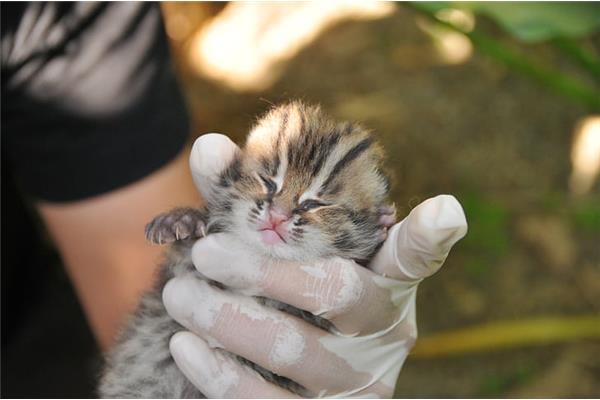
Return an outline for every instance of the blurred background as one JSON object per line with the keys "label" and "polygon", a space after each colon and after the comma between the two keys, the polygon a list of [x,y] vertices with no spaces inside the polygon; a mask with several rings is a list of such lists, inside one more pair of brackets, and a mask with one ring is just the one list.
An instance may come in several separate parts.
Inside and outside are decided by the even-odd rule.
{"label": "blurred background", "polygon": [[[401,218],[424,199],[442,193],[454,194],[463,205],[469,222],[469,235],[455,247],[442,270],[421,284],[417,302],[420,340],[403,368],[396,389],[397,397],[600,397],[600,83],[600,4],[594,3],[395,3],[330,1],[314,3],[162,3],[165,25],[172,44],[175,65],[193,117],[195,136],[205,132],[225,132],[241,144],[255,117],[275,103],[296,98],[319,104],[336,118],[361,121],[375,132],[386,148],[393,179],[393,197]],[[2,242],[3,258],[20,253],[19,262],[36,268],[2,268],[2,393],[4,397],[92,397],[100,357],[57,254],[42,241],[35,243],[34,225],[20,204],[11,204],[3,195],[3,234],[9,222],[11,236],[33,238],[29,241]],[[13,184],[2,174],[3,193]],[[53,269],[44,266],[53,259]]]}

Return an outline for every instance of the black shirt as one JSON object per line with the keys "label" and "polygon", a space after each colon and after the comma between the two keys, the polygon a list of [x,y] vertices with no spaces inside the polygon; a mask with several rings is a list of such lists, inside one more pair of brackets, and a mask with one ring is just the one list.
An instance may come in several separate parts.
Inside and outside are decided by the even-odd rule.
{"label": "black shirt", "polygon": [[157,3],[120,2],[116,3],[3,3],[1,7],[2,21],[1,54],[2,104],[2,155],[24,190],[37,199],[55,202],[73,201],[100,194],[121,187],[144,177],[167,163],[182,149],[189,133],[189,121],[171,64],[168,44]]}

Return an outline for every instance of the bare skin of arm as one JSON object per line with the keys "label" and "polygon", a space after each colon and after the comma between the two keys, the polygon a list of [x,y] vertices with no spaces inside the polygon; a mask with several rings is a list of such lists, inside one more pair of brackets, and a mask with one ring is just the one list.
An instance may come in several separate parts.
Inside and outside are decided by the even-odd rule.
{"label": "bare skin of arm", "polygon": [[163,248],[147,243],[144,237],[144,226],[158,214],[177,206],[199,206],[201,200],[190,175],[188,164],[189,149],[184,149],[177,158],[159,170],[139,181],[117,190],[95,197],[72,203],[38,203],[37,207],[61,255],[93,331],[102,350],[110,348],[120,327],[128,314],[136,307],[140,294],[152,285]]}

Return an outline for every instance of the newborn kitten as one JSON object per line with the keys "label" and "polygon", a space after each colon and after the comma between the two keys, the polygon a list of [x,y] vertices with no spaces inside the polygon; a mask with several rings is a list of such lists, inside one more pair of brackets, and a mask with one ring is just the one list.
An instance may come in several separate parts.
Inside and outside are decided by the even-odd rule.
{"label": "newborn kitten", "polygon": [[[161,294],[163,287],[170,278],[195,271],[190,258],[190,250],[195,239],[216,232],[229,232],[256,251],[273,258],[305,262],[335,256],[357,260],[365,265],[386,237],[387,228],[394,222],[394,208],[385,204],[390,184],[381,169],[383,152],[366,130],[353,123],[335,123],[325,117],[318,108],[294,102],[273,109],[260,119],[249,135],[244,149],[237,152],[229,165],[218,177],[207,198],[207,206],[203,209],[176,209],[155,218],[146,228],[146,237],[155,244],[173,243],[156,288],[144,296],[138,309],[109,355],[99,389],[101,397],[140,397],[149,398],[204,397],[178,370],[169,352],[169,339],[174,333],[185,329],[169,317],[162,303]],[[327,320],[285,304],[264,298],[256,298],[263,304],[283,310],[326,330],[334,328]],[[300,385],[284,377],[280,377],[238,356],[233,356],[259,373],[266,379],[299,394],[308,394]]]}

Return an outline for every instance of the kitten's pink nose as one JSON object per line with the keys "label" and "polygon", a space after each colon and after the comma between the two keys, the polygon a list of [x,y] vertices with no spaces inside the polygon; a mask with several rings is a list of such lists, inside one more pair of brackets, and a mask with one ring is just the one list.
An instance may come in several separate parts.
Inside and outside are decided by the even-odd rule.
{"label": "kitten's pink nose", "polygon": [[271,226],[275,227],[286,221],[290,219],[290,215],[287,213],[276,207],[271,207],[269,210],[269,222],[273,225]]}

